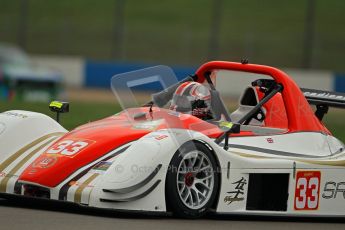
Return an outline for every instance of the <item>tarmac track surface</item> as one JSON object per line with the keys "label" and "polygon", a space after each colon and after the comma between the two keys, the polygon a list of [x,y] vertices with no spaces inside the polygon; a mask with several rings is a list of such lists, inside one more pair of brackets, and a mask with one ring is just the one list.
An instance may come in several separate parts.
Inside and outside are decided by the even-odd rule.
{"label": "tarmac track surface", "polygon": [[152,216],[133,214],[126,214],[110,211],[95,209],[84,208],[53,202],[48,202],[18,201],[6,200],[0,199],[0,230],[20,229],[37,230],[55,230],[72,229],[84,230],[117,229],[121,230],[126,229],[155,230],[155,229],[178,230],[182,230],[186,229],[190,230],[213,229],[219,230],[223,229],[232,230],[238,229],[243,230],[249,229],[254,230],[269,230],[273,229],[286,230],[321,230],[345,229],[345,219],[315,219],[296,218],[298,219],[262,217],[215,216],[209,217],[197,220],[191,220],[177,219],[167,216]]}

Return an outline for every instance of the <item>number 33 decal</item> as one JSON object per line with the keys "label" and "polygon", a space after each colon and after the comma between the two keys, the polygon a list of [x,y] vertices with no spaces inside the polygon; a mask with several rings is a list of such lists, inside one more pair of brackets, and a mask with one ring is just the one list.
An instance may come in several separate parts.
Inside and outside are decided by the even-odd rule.
{"label": "number 33 decal", "polygon": [[295,195],[295,199],[294,206],[295,210],[314,210],[318,208],[319,202],[319,197],[320,181],[321,173],[318,171],[301,171],[297,172],[296,182]]}
{"label": "number 33 decal", "polygon": [[56,144],[45,153],[52,154],[60,154],[70,156],[72,156],[76,154],[90,144],[90,141],[77,141],[69,140],[65,140]]}

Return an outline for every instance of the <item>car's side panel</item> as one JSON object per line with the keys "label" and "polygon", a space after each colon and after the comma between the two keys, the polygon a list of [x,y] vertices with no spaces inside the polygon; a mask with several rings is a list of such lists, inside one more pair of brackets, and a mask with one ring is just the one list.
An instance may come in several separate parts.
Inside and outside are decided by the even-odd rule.
{"label": "car's side panel", "polygon": [[167,170],[175,170],[168,167],[173,156],[184,143],[191,141],[201,141],[206,144],[204,140],[213,142],[211,139],[201,133],[184,129],[165,129],[153,132],[143,137],[136,142],[123,154],[119,155],[105,172],[104,175],[99,176],[91,193],[89,205],[95,207],[115,209],[136,210],[141,210],[158,212],[167,211],[166,206],[165,187]]}
{"label": "car's side panel", "polygon": [[[220,195],[217,212],[222,213],[227,213],[258,214],[265,215],[274,213],[280,215],[294,215],[307,216],[311,215],[328,216],[337,215],[344,216],[343,207],[345,203],[345,184],[343,178],[345,174],[345,150],[334,155],[323,156],[287,156],[284,151],[282,155],[273,154],[268,152],[253,151],[245,148],[241,149],[237,148],[230,148],[228,154],[223,160],[229,162],[230,168],[227,173],[227,178],[223,173]],[[263,184],[274,190],[278,186],[287,186],[286,191],[288,194],[286,202],[287,204],[285,210],[276,210],[272,209],[267,205],[259,205],[253,209],[248,209],[248,203],[251,197],[248,197],[248,188],[251,183],[257,183],[252,181],[253,175],[286,175],[288,178],[285,185],[277,181],[267,181]],[[288,150],[295,149],[288,144],[288,135],[283,135],[286,139],[284,146],[280,146],[280,149]],[[257,193],[264,192],[270,192],[270,189],[257,187]],[[315,142],[302,142],[307,146]],[[294,142],[294,138],[291,138],[291,146]],[[261,200],[264,200],[264,194],[261,194]],[[271,194],[273,200],[276,195]],[[303,134],[308,137],[308,132]],[[255,145],[255,140],[250,144]],[[284,193],[279,196],[284,197]],[[237,158],[239,155],[241,159]]]}
{"label": "car's side panel", "polygon": [[159,212],[166,211],[165,196],[165,182],[166,174],[171,158],[180,146],[178,143],[182,144],[191,139],[187,130],[161,130],[148,134],[140,139],[129,148],[125,153],[118,156],[107,170],[103,176],[99,177],[94,188],[91,193],[89,206],[115,209],[138,210],[155,211]]}
{"label": "car's side panel", "polygon": [[[330,150],[330,146],[332,138],[328,135],[318,132],[298,132],[296,133],[291,133],[279,135],[261,136],[246,137],[242,137],[230,138],[229,143],[231,148],[235,152],[241,153],[241,149],[247,150],[255,154],[255,152],[261,152],[261,155],[268,154],[268,156],[273,155],[284,157],[289,156],[312,158],[317,158],[331,156],[335,152],[339,151],[342,147],[339,142],[338,145],[333,144],[333,151]],[[334,149],[337,147],[337,150]]]}
{"label": "car's side panel", "polygon": [[344,177],[345,173],[345,169],[336,169],[338,170],[330,169],[325,169],[321,171],[320,191],[319,198],[319,204],[320,210],[326,211],[328,215],[338,215],[340,214],[345,215],[344,211],[345,203],[345,179]]}

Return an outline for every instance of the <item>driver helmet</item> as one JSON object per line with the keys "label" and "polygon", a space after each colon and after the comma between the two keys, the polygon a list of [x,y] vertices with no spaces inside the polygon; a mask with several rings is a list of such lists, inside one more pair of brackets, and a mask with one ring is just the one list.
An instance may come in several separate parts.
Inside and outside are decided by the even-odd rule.
{"label": "driver helmet", "polygon": [[183,113],[190,114],[204,120],[210,119],[212,118],[211,107],[211,97],[210,90],[205,86],[197,82],[185,82],[180,85],[176,90],[173,96],[170,108],[172,110]]}

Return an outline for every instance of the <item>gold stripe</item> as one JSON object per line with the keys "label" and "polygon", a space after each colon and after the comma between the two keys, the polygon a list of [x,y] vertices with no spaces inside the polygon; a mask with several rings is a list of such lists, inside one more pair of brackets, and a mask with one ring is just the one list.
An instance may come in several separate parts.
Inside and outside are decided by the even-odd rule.
{"label": "gold stripe", "polygon": [[338,161],[325,161],[309,160],[298,160],[305,163],[315,164],[322,165],[335,166],[339,166],[343,167],[345,166],[345,162],[344,160]]}
{"label": "gold stripe", "polygon": [[261,156],[251,154],[243,153],[232,151],[232,153],[234,153],[243,157],[249,158],[264,159],[275,159],[290,160],[298,162],[300,162],[312,164],[323,165],[332,166],[336,166],[345,167],[345,160],[341,160],[339,161],[324,159],[326,160],[308,160],[302,159],[284,158],[275,157]]}
{"label": "gold stripe", "polygon": [[75,191],[74,200],[77,203],[81,203],[81,198],[83,190],[98,176],[100,175],[97,173],[91,176],[81,184],[77,190]]}
{"label": "gold stripe", "polygon": [[0,186],[0,192],[6,192],[7,184],[11,177],[11,175],[13,175],[28,161],[38,152],[48,145],[56,139],[58,138],[58,135],[47,142],[41,145],[37,148],[31,152],[26,156],[11,170],[6,174],[10,175],[6,177],[1,181]]}
{"label": "gold stripe", "polygon": [[251,158],[264,159],[271,159],[269,158],[274,159],[271,157],[261,156],[257,155],[244,153],[233,151],[231,151],[231,152],[243,157]]}
{"label": "gold stripe", "polygon": [[0,165],[0,172],[1,172],[6,168],[14,161],[23,154],[31,148],[41,142],[53,136],[60,135],[64,134],[65,133],[57,132],[56,133],[52,133],[44,136],[40,138],[25,146],[18,151],[12,155],[2,163]]}

